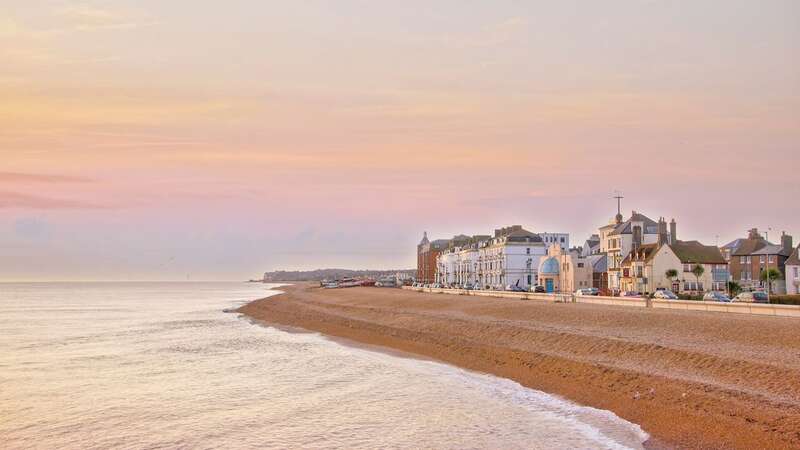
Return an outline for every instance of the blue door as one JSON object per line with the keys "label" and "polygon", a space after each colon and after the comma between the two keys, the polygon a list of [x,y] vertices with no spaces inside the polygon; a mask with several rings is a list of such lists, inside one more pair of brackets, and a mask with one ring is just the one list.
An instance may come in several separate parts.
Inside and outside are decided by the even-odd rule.
{"label": "blue door", "polygon": [[546,292],[548,293],[552,293],[554,290],[554,286],[553,279],[546,279],[545,282]]}

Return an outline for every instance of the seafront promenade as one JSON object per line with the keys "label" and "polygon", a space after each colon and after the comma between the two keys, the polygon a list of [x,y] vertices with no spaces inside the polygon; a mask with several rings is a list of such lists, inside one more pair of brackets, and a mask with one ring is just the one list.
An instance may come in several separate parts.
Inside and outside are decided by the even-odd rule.
{"label": "seafront promenade", "polygon": [[532,300],[550,302],[566,302],[618,306],[712,312],[718,312],[800,318],[800,306],[792,305],[745,303],[727,303],[707,301],[650,299],[600,296],[577,295],[573,293],[551,294],[490,290],[473,290],[442,288],[431,288],[404,286],[401,289],[427,293],[502,298],[517,300]]}
{"label": "seafront promenade", "polygon": [[467,296],[364,287],[331,290],[303,284],[280,288],[286,293],[245,305],[239,311],[252,318],[272,325],[302,328],[356,343],[396,350],[515,380],[525,386],[558,395],[581,404],[611,411],[626,420],[639,424],[651,437],[649,448],[716,448],[720,449],[795,448],[800,440],[800,328],[796,319],[748,314],[724,314],[708,312],[548,301],[504,301],[493,296],[473,295]]}

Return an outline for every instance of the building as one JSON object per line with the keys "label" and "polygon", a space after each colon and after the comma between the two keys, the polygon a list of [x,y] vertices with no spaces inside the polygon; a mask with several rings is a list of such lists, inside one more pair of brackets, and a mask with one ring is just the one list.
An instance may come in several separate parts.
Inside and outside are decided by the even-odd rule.
{"label": "building", "polygon": [[434,283],[436,276],[437,258],[442,251],[447,248],[449,244],[449,240],[442,239],[430,241],[427,236],[427,232],[424,232],[423,238],[417,247],[417,271],[416,278],[418,282],[427,283]]}
{"label": "building", "polygon": [[436,282],[448,285],[457,285],[462,286],[466,284],[473,285],[478,282],[478,265],[479,249],[492,237],[487,235],[478,235],[470,237],[461,235],[453,238],[448,246],[448,248],[441,252],[437,260]]}
{"label": "building", "polygon": [[786,293],[792,295],[800,294],[800,244],[793,251],[789,258],[785,262],[785,275]]}
{"label": "building", "polygon": [[507,285],[515,285],[527,289],[536,283],[538,269],[540,259],[546,255],[546,247],[539,235],[524,229],[519,225],[512,226],[496,229],[493,236],[479,248],[478,265],[478,279],[480,286],[489,288],[502,289]]}
{"label": "building", "polygon": [[780,280],[776,280],[770,283],[771,293],[780,294],[787,292],[785,280],[786,273],[785,268],[786,261],[793,252],[792,237],[784,232],[781,236],[781,245],[772,244],[759,233],[757,228],[749,229],[747,238],[738,239],[722,247],[723,253],[729,254],[729,262],[732,281],[736,282],[745,290],[755,290],[766,289],[768,283],[762,279],[762,274],[768,269],[776,269],[781,273]]}
{"label": "building", "polygon": [[603,253],[592,255],[585,257],[592,268],[592,287],[597,288],[602,295],[609,295],[607,265],[607,255]]}
{"label": "building", "polygon": [[595,255],[601,253],[600,236],[596,234],[592,234],[586,241],[581,249],[581,256],[586,257],[590,255]]}
{"label": "building", "polygon": [[593,267],[588,259],[581,256],[580,252],[573,250],[563,250],[558,243],[552,243],[548,248],[546,257],[541,259],[538,269],[538,284],[544,287],[546,292],[550,293],[557,292],[572,292],[580,288],[588,288],[593,286]]}
{"label": "building", "polygon": [[606,253],[607,257],[608,283],[608,288],[613,291],[621,290],[622,270],[622,263],[629,254],[634,250],[645,244],[654,244],[672,242],[677,240],[677,225],[673,218],[669,224],[670,228],[667,232],[667,223],[663,217],[657,222],[636,211],[632,211],[630,218],[624,222],[620,212],[608,225],[600,228],[600,253]]}
{"label": "building", "polygon": [[[645,244],[630,253],[622,263],[622,290],[626,290],[651,293],[660,288],[669,289],[677,293],[687,293],[696,294],[711,290],[726,291],[729,277],[728,264],[719,248],[702,244],[697,241],[677,241],[671,243]],[[698,265],[703,266],[703,273],[699,278],[694,275],[693,268]],[[675,270],[677,276],[673,278],[667,276],[668,270]]]}
{"label": "building", "polygon": [[561,248],[565,250],[570,248],[569,233],[557,233],[541,232],[537,234],[542,238],[542,242],[548,247],[552,244],[558,244]]}

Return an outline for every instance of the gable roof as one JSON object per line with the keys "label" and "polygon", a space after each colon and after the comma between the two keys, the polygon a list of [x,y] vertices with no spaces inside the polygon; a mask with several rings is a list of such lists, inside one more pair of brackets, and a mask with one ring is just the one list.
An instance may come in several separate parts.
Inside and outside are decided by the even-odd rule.
{"label": "gable roof", "polygon": [[781,247],[783,246],[777,245],[769,244],[753,252],[752,255],[779,255],[788,257],[792,253]]}
{"label": "gable roof", "polygon": [[672,250],[682,263],[717,264],[728,264],[717,246],[707,246],[702,244],[697,241],[678,241],[671,244],[667,244]]}
{"label": "gable roof", "polygon": [[640,213],[634,211],[629,219],[619,224],[609,235],[632,234],[633,222],[643,222],[643,234],[658,234],[658,223]]}
{"label": "gable roof", "polygon": [[650,260],[660,245],[653,243],[651,244],[645,244],[641,245],[637,251],[632,251],[625,257],[621,263],[621,265],[625,265],[631,262],[634,257],[638,259]]}
{"label": "gable roof", "polygon": [[800,266],[800,245],[798,245],[791,254],[789,258],[786,260],[785,264],[788,265],[795,265]]}
{"label": "gable roof", "polygon": [[770,244],[766,240],[762,239],[740,239],[741,242],[739,244],[732,253],[733,256],[745,256],[753,254],[756,251]]}

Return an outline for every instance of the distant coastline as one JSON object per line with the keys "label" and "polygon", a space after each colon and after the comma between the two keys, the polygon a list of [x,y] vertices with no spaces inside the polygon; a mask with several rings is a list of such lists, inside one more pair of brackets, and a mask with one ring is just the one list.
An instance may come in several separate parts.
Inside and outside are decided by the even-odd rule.
{"label": "distant coastline", "polygon": [[325,279],[332,280],[349,277],[358,278],[364,277],[379,278],[387,276],[393,276],[397,274],[412,276],[416,275],[416,269],[395,269],[389,270],[357,269],[328,268],[302,271],[298,270],[293,271],[282,270],[266,272],[261,280],[251,280],[249,281],[276,282],[320,281]]}

